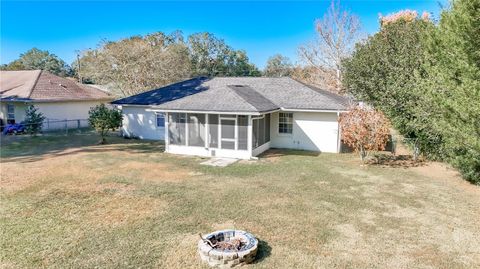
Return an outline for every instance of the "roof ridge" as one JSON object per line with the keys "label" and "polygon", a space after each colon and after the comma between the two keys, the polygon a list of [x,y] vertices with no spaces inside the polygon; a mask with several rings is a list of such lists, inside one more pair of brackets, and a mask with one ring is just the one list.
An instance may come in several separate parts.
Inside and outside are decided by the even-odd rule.
{"label": "roof ridge", "polygon": [[36,79],[35,80],[35,81],[32,86],[28,95],[27,98],[30,99],[35,87],[36,87],[36,86],[41,75],[44,70],[40,70],[42,69],[38,70],[33,70],[35,71],[39,71]]}
{"label": "roof ridge", "polygon": [[228,84],[226,88],[230,91],[232,92],[237,96],[246,102],[249,106],[255,110],[256,110],[258,109],[254,106],[243,97],[239,94],[233,89],[232,89]]}
{"label": "roof ridge", "polygon": [[[242,95],[236,90],[232,88],[237,86],[235,85],[227,85],[227,88],[242,99],[250,106],[255,110],[259,110],[260,112],[260,109],[250,102],[246,97]],[[240,85],[243,87],[251,90],[257,94],[261,97],[269,102],[278,108],[280,108],[280,106],[271,100],[255,89],[249,85]]]}

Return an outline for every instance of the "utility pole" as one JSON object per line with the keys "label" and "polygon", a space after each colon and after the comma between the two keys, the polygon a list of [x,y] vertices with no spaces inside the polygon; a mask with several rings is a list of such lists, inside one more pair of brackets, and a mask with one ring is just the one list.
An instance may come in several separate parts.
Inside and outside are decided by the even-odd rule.
{"label": "utility pole", "polygon": [[78,71],[79,81],[82,85],[83,83],[83,79],[81,75],[81,69],[80,56],[78,52],[77,55],[77,59]]}

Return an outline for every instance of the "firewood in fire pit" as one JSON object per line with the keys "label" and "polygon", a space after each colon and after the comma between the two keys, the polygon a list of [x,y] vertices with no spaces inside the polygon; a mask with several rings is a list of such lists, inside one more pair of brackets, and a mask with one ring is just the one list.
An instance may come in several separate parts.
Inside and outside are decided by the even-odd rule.
{"label": "firewood in fire pit", "polygon": [[231,250],[238,251],[246,244],[239,239],[234,239],[230,241],[223,241],[216,243],[214,247],[212,248],[224,251],[225,250]]}

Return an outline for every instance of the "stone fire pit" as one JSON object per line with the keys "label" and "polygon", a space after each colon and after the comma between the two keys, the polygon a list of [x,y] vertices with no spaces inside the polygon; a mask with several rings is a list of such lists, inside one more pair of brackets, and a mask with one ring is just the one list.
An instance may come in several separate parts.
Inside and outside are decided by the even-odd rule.
{"label": "stone fire pit", "polygon": [[202,236],[198,243],[198,251],[202,260],[210,265],[210,266],[220,268],[229,268],[244,264],[251,263],[255,258],[258,246],[258,241],[252,234],[239,230],[221,230]]}

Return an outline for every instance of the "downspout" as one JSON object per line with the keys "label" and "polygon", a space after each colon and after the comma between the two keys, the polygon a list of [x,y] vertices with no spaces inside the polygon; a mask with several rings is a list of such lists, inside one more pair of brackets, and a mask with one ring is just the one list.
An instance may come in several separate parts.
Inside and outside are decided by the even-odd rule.
{"label": "downspout", "polygon": [[337,115],[337,131],[338,129],[337,134],[337,153],[340,153],[341,151],[341,130],[339,122],[340,113],[338,110]]}
{"label": "downspout", "polygon": [[[248,142],[251,148],[251,155],[253,152],[253,144],[252,146],[253,140],[253,121],[256,120],[262,119],[265,118],[265,113],[264,115],[258,116],[254,117],[256,116],[251,116],[251,123],[252,125],[251,132],[248,133],[251,133],[252,139],[252,140]],[[259,158],[255,156],[251,156],[251,159],[257,160]]]}

